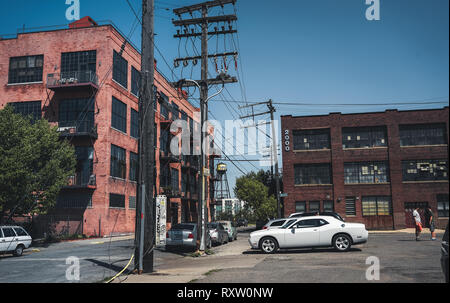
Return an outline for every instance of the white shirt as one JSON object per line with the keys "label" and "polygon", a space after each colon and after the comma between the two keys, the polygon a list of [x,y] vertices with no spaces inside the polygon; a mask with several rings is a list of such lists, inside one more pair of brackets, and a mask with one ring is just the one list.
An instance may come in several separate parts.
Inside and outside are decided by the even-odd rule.
{"label": "white shirt", "polygon": [[416,223],[421,223],[421,220],[420,215],[417,210],[414,210],[413,212],[413,216],[415,220]]}

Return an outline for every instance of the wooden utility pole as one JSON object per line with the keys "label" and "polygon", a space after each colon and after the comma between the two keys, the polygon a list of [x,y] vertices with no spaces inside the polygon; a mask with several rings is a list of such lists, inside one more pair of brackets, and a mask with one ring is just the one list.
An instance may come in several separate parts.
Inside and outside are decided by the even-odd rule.
{"label": "wooden utility pole", "polygon": [[142,43],[141,66],[141,81],[139,99],[140,132],[139,137],[139,177],[137,195],[136,222],[135,242],[136,244],[135,257],[135,266],[139,273],[149,273],[153,272],[153,250],[155,242],[155,205],[153,189],[155,181],[154,176],[154,166],[155,156],[154,141],[155,131],[154,127],[155,117],[153,106],[155,99],[153,91],[155,66],[154,61],[154,0],[142,0]]}
{"label": "wooden utility pole", "polygon": [[[205,144],[205,138],[203,134],[203,127],[208,119],[208,89],[209,85],[217,84],[236,83],[238,79],[230,77],[223,73],[214,79],[208,79],[208,59],[212,58],[232,56],[237,56],[237,52],[208,55],[208,39],[209,35],[222,35],[234,33],[238,31],[232,29],[231,22],[237,20],[236,15],[208,16],[209,9],[214,7],[221,6],[228,4],[235,4],[236,0],[215,0],[180,8],[173,11],[180,19],[172,21],[175,26],[185,27],[183,35],[179,29],[174,38],[188,38],[201,36],[201,56],[193,57],[179,58],[174,60],[175,66],[181,61],[184,63],[201,59],[201,80],[193,81],[182,80],[172,84],[179,87],[196,86],[200,87],[200,97],[201,119],[200,127],[201,135],[200,149],[201,153],[200,184],[201,189],[200,191],[198,207],[198,238],[200,245],[199,250],[202,251],[206,250],[206,241],[207,235],[206,220],[209,218],[207,205],[208,193],[207,178],[210,174],[208,164],[209,144]],[[217,26],[215,32],[208,32],[208,25],[211,23],[218,23],[220,22],[228,22],[228,30],[223,26],[222,31],[218,31]],[[196,11],[201,11],[202,17],[186,20],[181,20],[181,15],[188,13],[191,14]],[[201,33],[196,33],[195,30],[189,31],[189,25],[201,25]]]}

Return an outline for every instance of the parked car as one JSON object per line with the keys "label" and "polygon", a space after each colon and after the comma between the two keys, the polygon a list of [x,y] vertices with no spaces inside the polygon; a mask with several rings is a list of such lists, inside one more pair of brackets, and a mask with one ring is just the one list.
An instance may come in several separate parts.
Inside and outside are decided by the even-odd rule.
{"label": "parked car", "polygon": [[[268,229],[273,229],[280,228],[285,224],[287,223],[289,219],[288,218],[285,218],[281,219],[274,219],[267,222],[262,228],[263,230]],[[296,219],[291,219],[294,220]]]}
{"label": "parked car", "polygon": [[297,213],[294,213],[289,216],[289,218],[301,217],[314,216],[320,215],[321,216],[330,216],[334,217],[339,220],[343,222],[344,222],[344,220],[338,213],[332,212],[301,212]]}
{"label": "parked car", "polygon": [[0,226],[0,253],[11,253],[15,256],[21,256],[23,253],[23,251],[31,246],[32,240],[31,236],[21,227],[17,226]]}
{"label": "parked car", "polygon": [[348,251],[352,245],[362,244],[368,241],[368,233],[364,224],[354,223],[346,223],[339,220],[332,216],[315,216],[311,217],[306,217],[294,218],[293,222],[286,223],[282,228],[274,229],[269,229],[252,232],[249,237],[249,243],[253,249],[260,249],[265,253],[274,253],[279,249],[284,249],[310,247],[333,247],[339,251]]}
{"label": "parked car", "polygon": [[237,239],[237,229],[235,224],[231,221],[218,221],[218,223],[221,223],[227,232],[228,234],[228,240],[231,242]]}
{"label": "parked car", "polygon": [[[197,227],[197,223],[180,223],[182,224],[177,224],[172,227],[166,234],[166,250],[168,251],[172,250],[176,248],[184,248],[194,250],[197,248],[197,233],[198,229]],[[208,232],[206,242],[207,248],[211,248],[211,239]]]}
{"label": "parked car", "polygon": [[207,228],[208,228],[212,244],[217,244],[221,245],[225,243],[228,243],[229,239],[228,236],[228,232],[227,232],[222,224],[217,222],[210,222],[212,223],[208,223]]}
{"label": "parked car", "polygon": [[449,226],[448,223],[443,237],[441,251],[441,265],[445,278],[446,283],[450,282],[449,281],[449,262],[448,264],[449,258]]}
{"label": "parked car", "polygon": [[243,218],[239,219],[237,221],[237,227],[247,227],[248,225],[248,220]]}

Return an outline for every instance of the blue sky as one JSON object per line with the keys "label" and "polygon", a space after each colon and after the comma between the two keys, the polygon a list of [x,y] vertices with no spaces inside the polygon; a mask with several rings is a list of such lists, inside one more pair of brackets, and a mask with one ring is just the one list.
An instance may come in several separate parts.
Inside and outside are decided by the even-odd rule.
{"label": "blue sky", "polygon": [[[381,21],[369,21],[365,19],[366,0],[282,0],[278,1],[258,0],[238,0],[237,9],[239,35],[234,37],[236,45],[239,40],[240,61],[239,77],[246,90],[237,84],[229,85],[226,93],[210,103],[210,110],[218,120],[235,119],[239,115],[238,103],[223,103],[223,99],[240,101],[259,102],[271,99],[275,102],[306,103],[317,105],[277,105],[277,115],[301,115],[322,114],[330,112],[359,112],[384,110],[388,108],[410,109],[442,107],[446,104],[425,104],[425,102],[448,101],[449,91],[449,0],[381,0]],[[65,11],[67,7],[64,0],[15,0],[13,7],[10,1],[0,0],[0,34],[13,34],[24,25],[30,27],[66,24]],[[176,29],[171,22],[173,8],[200,2],[189,0],[155,0],[157,10],[155,19],[156,43],[164,58],[157,51],[158,67],[171,80],[181,78],[181,67],[171,72],[173,59],[178,57],[179,41],[173,38]],[[135,18],[125,0],[81,0],[81,16],[89,15],[95,20],[112,20],[125,35],[129,33]],[[193,55],[192,45],[182,42],[180,46],[180,56]],[[230,164],[229,185],[234,187],[234,178],[240,172]],[[239,162],[239,167],[247,172],[255,169],[250,163]],[[374,106],[373,104],[414,102],[423,104]],[[136,45],[140,45],[140,28],[130,38]],[[210,41],[210,51],[215,52],[217,41],[213,37]],[[138,12],[141,0],[129,0]],[[183,70],[183,77],[191,77],[191,66]],[[320,105],[321,104],[368,104],[364,106]],[[226,40],[227,50],[233,50],[233,40]],[[220,50],[224,51],[224,40],[218,40]],[[198,65],[193,71],[192,78],[198,77]],[[228,73],[235,75],[234,62]],[[231,9],[223,13],[232,13]],[[222,13],[220,9],[215,13]]]}

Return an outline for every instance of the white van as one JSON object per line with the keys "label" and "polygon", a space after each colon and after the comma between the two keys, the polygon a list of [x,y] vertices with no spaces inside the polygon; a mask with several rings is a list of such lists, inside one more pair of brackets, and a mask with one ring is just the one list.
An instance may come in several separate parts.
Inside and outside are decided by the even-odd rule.
{"label": "white van", "polygon": [[32,240],[31,236],[21,227],[17,226],[0,226],[0,253],[13,253],[14,256],[20,256],[23,254],[23,250],[28,248],[31,246]]}

